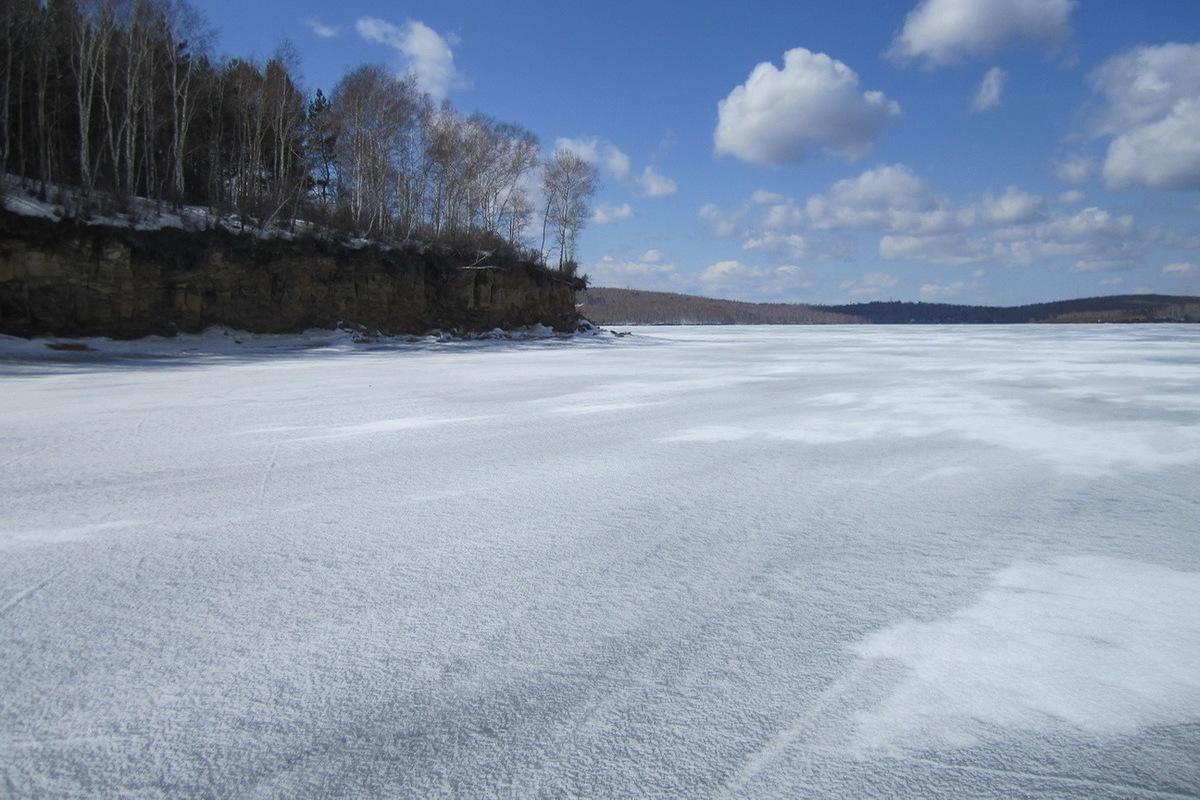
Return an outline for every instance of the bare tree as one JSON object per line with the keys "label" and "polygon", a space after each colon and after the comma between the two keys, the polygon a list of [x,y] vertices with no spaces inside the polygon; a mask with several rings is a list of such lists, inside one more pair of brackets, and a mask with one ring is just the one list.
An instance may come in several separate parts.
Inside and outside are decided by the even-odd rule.
{"label": "bare tree", "polygon": [[205,28],[203,18],[195,9],[183,2],[176,2],[167,7],[167,22],[170,41],[174,46],[168,58],[168,74],[171,104],[171,186],[175,201],[182,204],[186,199],[186,182],[189,132],[197,112],[196,105],[197,93],[195,89],[196,77],[212,36],[211,31]]}
{"label": "bare tree", "polygon": [[[510,220],[509,230],[523,228],[527,215],[522,220],[522,212],[528,204],[527,198],[523,198],[522,180],[540,164],[537,136],[518,125],[479,118],[484,132],[483,140],[485,148],[481,155],[482,162],[477,172],[475,195],[478,201],[478,223],[484,233],[494,235],[500,234],[502,221],[507,215]],[[514,212],[519,220],[511,220]]]}
{"label": "bare tree", "polygon": [[305,116],[304,98],[297,86],[295,76],[298,70],[299,54],[290,43],[285,41],[277,50],[264,69],[261,113],[267,132],[268,141],[264,143],[267,149],[266,178],[268,207],[264,216],[264,222],[278,215],[284,207],[297,205],[304,188],[304,178],[307,172],[303,151],[303,127]]}
{"label": "bare tree", "polygon": [[568,274],[575,274],[575,253],[578,235],[585,223],[590,212],[589,203],[599,188],[599,171],[575,152],[559,148],[543,168],[542,187],[546,202],[543,225],[542,248],[544,254],[547,227],[554,231],[559,253],[558,270]]}
{"label": "bare tree", "polygon": [[95,186],[100,150],[95,144],[93,133],[93,111],[97,97],[97,89],[107,68],[107,57],[111,49],[110,43],[113,21],[110,6],[106,3],[81,3],[70,17],[71,44],[69,61],[74,87],[75,112],[77,124],[77,164],[81,189],[84,196],[90,195]]}
{"label": "bare tree", "polygon": [[336,138],[335,146],[337,199],[340,208],[347,212],[356,228],[366,234],[381,233],[399,226],[402,230],[411,227],[412,220],[398,218],[411,212],[413,175],[405,170],[410,164],[415,133],[420,124],[422,98],[413,79],[397,79],[379,65],[365,65],[342,77],[331,93],[329,113],[331,117],[330,131]]}

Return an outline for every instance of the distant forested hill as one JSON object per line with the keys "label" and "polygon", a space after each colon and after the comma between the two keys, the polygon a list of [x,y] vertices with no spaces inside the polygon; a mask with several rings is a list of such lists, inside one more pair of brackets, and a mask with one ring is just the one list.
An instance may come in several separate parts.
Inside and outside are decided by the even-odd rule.
{"label": "distant forested hill", "polygon": [[855,323],[863,320],[827,309],[795,304],[764,304],[715,299],[674,293],[594,287],[578,294],[579,312],[594,324],[812,324]]}
{"label": "distant forested hill", "polygon": [[998,307],[906,302],[880,302],[832,306],[749,303],[662,292],[594,287],[579,294],[579,312],[595,324],[822,324],[842,323],[907,324],[1004,324],[1038,322],[1084,323],[1093,322],[1200,322],[1200,297],[1153,295],[1128,295],[1079,299],[1011,307]]}

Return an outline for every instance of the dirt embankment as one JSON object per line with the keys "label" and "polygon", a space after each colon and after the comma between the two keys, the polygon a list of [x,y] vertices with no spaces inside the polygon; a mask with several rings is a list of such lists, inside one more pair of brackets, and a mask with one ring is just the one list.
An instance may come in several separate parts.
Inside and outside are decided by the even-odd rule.
{"label": "dirt embankment", "polygon": [[0,211],[0,333],[19,336],[106,336],[117,338],[199,331],[215,323],[259,333],[283,333],[342,324],[390,334],[422,333],[431,329],[477,331],[542,324],[568,330],[576,324],[575,283],[541,266],[520,261],[490,261],[422,248],[355,247],[329,239],[267,240],[221,230],[194,232],[171,229],[147,231],[27,217]]}

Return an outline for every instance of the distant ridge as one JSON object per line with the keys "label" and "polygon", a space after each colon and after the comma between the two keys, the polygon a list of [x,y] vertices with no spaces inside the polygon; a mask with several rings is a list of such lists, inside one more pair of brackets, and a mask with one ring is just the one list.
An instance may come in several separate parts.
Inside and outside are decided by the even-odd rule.
{"label": "distant ridge", "polygon": [[577,294],[578,312],[595,324],[625,324],[636,325],[675,324],[831,324],[864,322],[854,316],[808,305],[752,303],[654,291],[593,287]]}
{"label": "distant ridge", "polygon": [[899,301],[827,306],[792,304],[749,303],[672,293],[598,287],[594,287],[578,294],[579,313],[597,325],[644,324],[957,324],[1190,322],[1200,324],[1200,297],[1147,294],[1096,297],[1009,307],[975,306]]}

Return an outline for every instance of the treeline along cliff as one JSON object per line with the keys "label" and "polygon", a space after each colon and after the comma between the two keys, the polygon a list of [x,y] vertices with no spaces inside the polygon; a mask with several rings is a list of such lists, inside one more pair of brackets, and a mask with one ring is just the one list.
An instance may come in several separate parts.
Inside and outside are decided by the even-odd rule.
{"label": "treeline along cliff", "polygon": [[[297,77],[297,54],[285,43],[266,61],[213,56],[213,37],[197,10],[180,0],[3,0],[0,4],[0,163],[8,179],[2,186],[55,204],[76,220],[106,220],[143,214],[147,201],[171,211],[198,205],[218,217],[235,216],[254,229],[295,228],[298,222],[330,239],[364,238],[376,244],[358,255],[331,243],[262,245],[248,263],[276,274],[237,279],[256,300],[325,285],[368,286],[346,277],[345,269],[371,272],[376,290],[383,275],[398,275],[409,287],[516,279],[518,261],[531,281],[542,280],[535,264],[551,264],[564,279],[574,278],[576,244],[598,185],[596,168],[569,150],[543,154],[535,135],[518,124],[457,111],[446,102],[436,103],[411,76],[398,76],[375,64],[348,71],[328,92],[303,88]],[[37,258],[77,266],[86,250],[92,272],[116,269],[118,249],[128,247],[134,287],[157,286],[145,276],[156,235],[120,234],[95,226],[66,231],[64,245]],[[236,247],[214,232],[185,247],[200,254],[187,266],[188,285],[224,286]],[[8,222],[4,274],[26,269],[25,287],[54,271],[45,264],[24,267],[11,258],[26,258],[39,233],[14,239],[16,225]],[[223,287],[183,303],[192,315],[198,301],[223,312],[234,300],[214,304]],[[374,309],[359,320],[370,325],[382,300],[360,297],[358,307]],[[451,265],[496,266],[495,252],[508,267],[459,273]],[[71,281],[83,280],[62,271],[58,294],[74,298]],[[153,308],[161,294],[154,288],[150,297],[118,301]],[[434,253],[458,253],[433,269]],[[453,305],[450,294],[431,304],[430,310]],[[516,316],[546,317],[548,306]],[[332,319],[339,309],[333,306],[314,315]],[[305,264],[317,272],[308,279],[298,277]],[[254,319],[274,316],[263,309]]]}

